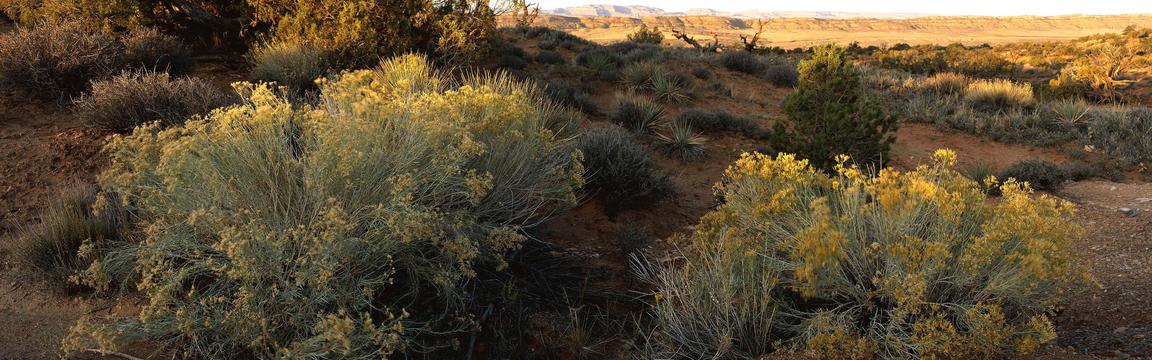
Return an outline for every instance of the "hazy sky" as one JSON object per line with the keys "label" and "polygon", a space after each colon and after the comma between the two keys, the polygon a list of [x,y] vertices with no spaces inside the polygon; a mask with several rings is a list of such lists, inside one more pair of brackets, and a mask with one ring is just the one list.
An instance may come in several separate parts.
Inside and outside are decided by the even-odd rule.
{"label": "hazy sky", "polygon": [[1152,0],[802,0],[798,1],[764,0],[759,1],[745,0],[715,0],[711,1],[689,0],[537,0],[543,9],[591,4],[642,5],[655,7],[670,11],[682,11],[692,8],[708,8],[726,11],[738,11],[750,9],[769,11],[833,11],[922,13],[952,15],[1050,15],[1075,14],[1119,14],[1152,13]]}

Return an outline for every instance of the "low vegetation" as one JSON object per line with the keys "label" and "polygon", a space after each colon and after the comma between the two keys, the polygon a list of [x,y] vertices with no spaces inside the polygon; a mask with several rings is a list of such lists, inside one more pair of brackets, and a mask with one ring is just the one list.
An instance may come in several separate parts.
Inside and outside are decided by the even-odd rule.
{"label": "low vegetation", "polygon": [[633,136],[628,131],[612,126],[588,129],[577,142],[577,148],[583,152],[585,175],[588,188],[603,194],[603,199],[614,207],[621,207],[630,204],[634,206],[661,199],[674,191],[674,185],[668,176],[660,174],[648,150],[636,142]]}
{"label": "low vegetation", "polygon": [[122,68],[124,62],[122,48],[115,37],[98,31],[90,31],[75,24],[44,24],[31,28],[22,28],[0,35],[0,79],[0,83],[44,100],[60,100],[85,92],[90,81],[110,75]]}
{"label": "low vegetation", "polygon": [[681,160],[698,160],[703,158],[707,155],[706,144],[707,139],[694,131],[691,126],[680,122],[674,122],[668,126],[666,130],[657,134],[656,139],[658,148],[667,154]]}
{"label": "low vegetation", "polygon": [[212,110],[227,104],[229,98],[214,86],[196,78],[173,78],[165,73],[143,72],[126,72],[110,79],[93,82],[91,93],[83,96],[76,101],[73,109],[81,119],[88,123],[107,130],[123,132],[154,121],[159,122],[163,126],[178,125],[195,115],[206,115]]}
{"label": "low vegetation", "polygon": [[1026,185],[1010,181],[1001,185],[1003,200],[989,203],[977,184],[952,169],[956,154],[938,150],[933,163],[908,172],[887,169],[872,177],[839,157],[835,172],[828,176],[791,155],[746,154],[728,169],[716,193],[726,202],[704,218],[692,234],[675,240],[685,249],[683,263],[659,270],[649,266],[645,272],[657,288],[653,308],[657,323],[650,356],[662,358],[758,358],[775,352],[810,358],[978,358],[1027,355],[1056,336],[1048,311],[1060,301],[1062,290],[1084,277],[1072,260],[1072,242],[1083,230],[1067,221],[1072,205],[1043,195],[1034,196]]}
{"label": "low vegetation", "polygon": [[1026,183],[1032,188],[1038,190],[1051,191],[1058,190],[1067,179],[1068,175],[1061,167],[1051,162],[1040,160],[1025,160],[1012,165],[999,174],[999,179],[1014,179],[1021,182]]}
{"label": "low vegetation", "polygon": [[274,82],[295,92],[300,93],[317,89],[316,81],[326,75],[328,71],[328,65],[324,54],[321,50],[305,45],[287,42],[274,42],[255,47],[247,57],[251,67],[249,78],[254,81],[261,82]]}
{"label": "low vegetation", "polygon": [[639,95],[632,93],[622,93],[617,95],[615,109],[608,115],[609,120],[638,134],[649,134],[665,124],[665,111],[662,105],[645,96]]}

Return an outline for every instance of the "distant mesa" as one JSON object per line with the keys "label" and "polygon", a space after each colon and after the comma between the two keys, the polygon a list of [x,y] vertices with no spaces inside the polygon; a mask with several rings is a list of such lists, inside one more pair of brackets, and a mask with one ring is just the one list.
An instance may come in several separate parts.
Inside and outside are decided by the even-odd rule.
{"label": "distant mesa", "polygon": [[586,5],[542,10],[543,14],[576,17],[612,17],[639,18],[659,16],[709,16],[755,19],[792,18],[841,19],[863,18],[886,19],[906,19],[919,17],[932,16],[931,14],[909,13],[883,13],[853,12],[817,11],[772,11],[748,10],[737,12],[729,12],[706,8],[695,8],[682,12],[670,12],[654,7],[635,5],[601,5]]}

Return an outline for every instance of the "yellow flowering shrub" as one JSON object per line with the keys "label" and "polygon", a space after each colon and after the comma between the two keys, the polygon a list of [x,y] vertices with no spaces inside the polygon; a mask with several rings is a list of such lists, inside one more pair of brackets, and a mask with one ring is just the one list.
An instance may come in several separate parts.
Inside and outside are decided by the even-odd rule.
{"label": "yellow flowering shrub", "polygon": [[1067,219],[1074,209],[1068,202],[1033,193],[1026,185],[1010,180],[1002,185],[1003,199],[989,202],[976,183],[953,169],[956,153],[941,149],[934,154],[934,162],[904,173],[888,167],[871,176],[839,156],[832,176],[818,171],[791,155],[746,154],[727,170],[715,193],[726,202],[704,218],[693,234],[678,239],[685,256],[684,264],[650,274],[662,299],[654,305],[662,347],[686,358],[755,358],[776,351],[809,358],[982,358],[1029,353],[1056,336],[1046,314],[1084,273],[1071,259],[1071,242],[1083,231]]}
{"label": "yellow flowering shrub", "polygon": [[[70,351],[94,345],[107,349],[145,338],[183,356],[229,359],[243,354],[260,358],[376,358],[450,348],[456,335],[472,328],[462,284],[474,275],[477,264],[500,267],[504,256],[524,239],[519,227],[534,225],[545,215],[575,202],[574,192],[583,184],[579,153],[545,126],[553,108],[529,87],[496,75],[450,83],[421,57],[411,55],[383,62],[378,69],[348,72],[324,85],[320,105],[295,107],[265,85],[237,85],[246,101],[172,128],[139,127],[129,136],[115,136],[106,147],[113,164],[100,178],[103,189],[125,196],[140,224],[139,241],[113,253],[135,253],[136,285],[149,299],[137,318],[79,322],[65,345]],[[102,275],[104,259],[98,259],[81,280],[97,286],[111,277]]]}

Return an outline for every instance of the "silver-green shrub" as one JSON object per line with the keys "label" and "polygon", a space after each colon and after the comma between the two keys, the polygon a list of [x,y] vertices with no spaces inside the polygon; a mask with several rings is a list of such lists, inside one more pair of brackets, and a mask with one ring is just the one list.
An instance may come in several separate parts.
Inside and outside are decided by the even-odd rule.
{"label": "silver-green shrub", "polygon": [[[415,354],[451,346],[458,335],[473,328],[462,286],[482,263],[500,268],[505,253],[518,247],[524,237],[519,230],[574,202],[583,174],[580,154],[545,126],[552,107],[529,87],[502,76],[479,76],[454,84],[432,68],[424,58],[412,55],[384,61],[378,69],[348,72],[322,85],[322,101],[317,105],[294,106],[264,85],[238,85],[247,101],[168,130],[153,126],[137,128],[132,135],[115,137],[107,147],[112,166],[99,178],[104,189],[123,195],[139,222],[139,240],[123,250],[136,253],[137,288],[150,299],[136,318],[78,322],[65,346],[68,351],[92,346],[110,350],[130,341],[146,340],[180,356],[211,358],[380,358],[395,354]],[[111,286],[98,258],[81,279],[99,289]]]}

